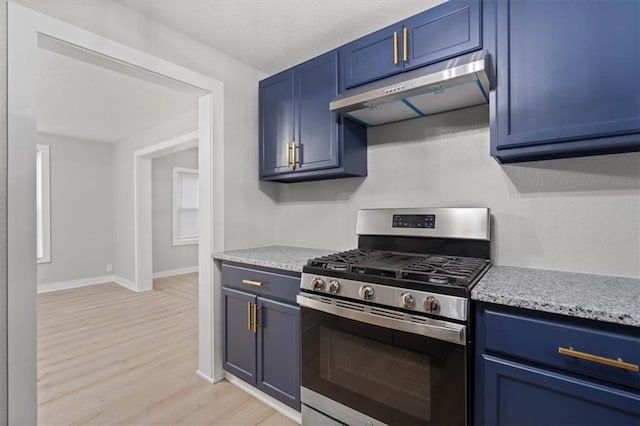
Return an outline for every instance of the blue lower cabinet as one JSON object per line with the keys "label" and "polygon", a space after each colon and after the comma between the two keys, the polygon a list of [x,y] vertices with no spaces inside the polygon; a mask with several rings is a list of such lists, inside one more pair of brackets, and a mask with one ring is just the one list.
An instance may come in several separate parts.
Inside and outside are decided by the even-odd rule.
{"label": "blue lower cabinet", "polygon": [[640,34],[640,2],[636,0],[595,1],[591,0],[557,1],[553,0],[485,0],[483,15],[485,35],[484,44],[497,66],[496,85],[490,96],[491,136],[491,155],[504,163],[636,151],[640,150]]}
{"label": "blue lower cabinet", "polygon": [[225,288],[223,292],[224,302],[224,322],[225,326],[224,345],[224,369],[236,376],[252,384],[256,384],[256,336],[250,323],[253,306],[256,302],[256,296],[251,294]]}
{"label": "blue lower cabinet", "polygon": [[474,423],[478,425],[560,426],[569,425],[617,425],[640,426],[640,373],[635,370],[640,362],[640,330],[636,328],[489,304],[480,303],[476,312],[475,396]]}
{"label": "blue lower cabinet", "polygon": [[258,320],[260,331],[258,335],[258,388],[291,406],[296,409],[300,410],[300,307],[258,297]]}
{"label": "blue lower cabinet", "polygon": [[604,426],[621,425],[640,425],[640,395],[549,371],[485,355],[483,359],[484,380],[483,405],[484,416],[476,423],[487,425],[545,426],[550,425],[600,425]]}
{"label": "blue lower cabinet", "polygon": [[[224,306],[224,370],[247,382],[296,410],[300,410],[300,309],[295,301],[300,279],[299,274],[286,274],[273,270],[254,269],[246,265],[234,265],[224,264],[222,273]],[[246,291],[237,290],[243,281],[253,283],[246,285]]]}

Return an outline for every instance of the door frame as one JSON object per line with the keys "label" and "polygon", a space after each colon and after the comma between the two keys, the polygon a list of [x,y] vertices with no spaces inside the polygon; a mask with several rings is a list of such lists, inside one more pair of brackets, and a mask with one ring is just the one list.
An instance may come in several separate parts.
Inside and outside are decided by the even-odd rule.
{"label": "door frame", "polygon": [[153,269],[152,252],[153,248],[152,227],[152,159],[188,149],[198,147],[198,129],[138,150],[133,153],[134,175],[134,252],[135,286],[134,291],[147,291],[153,289]]}
{"label": "door frame", "polygon": [[219,292],[214,292],[212,252],[224,249],[224,92],[223,83],[196,72],[27,8],[9,1],[8,6],[8,160],[7,229],[8,269],[7,273],[8,419],[9,424],[35,424],[37,414],[36,266],[35,251],[36,238],[35,219],[35,160],[36,132],[35,97],[37,48],[47,49],[120,72],[170,87],[188,91],[198,97],[198,133],[200,188],[200,200],[199,289],[198,294],[199,324],[198,375],[214,382],[223,378],[218,348],[214,348],[213,341],[219,339],[219,313]]}

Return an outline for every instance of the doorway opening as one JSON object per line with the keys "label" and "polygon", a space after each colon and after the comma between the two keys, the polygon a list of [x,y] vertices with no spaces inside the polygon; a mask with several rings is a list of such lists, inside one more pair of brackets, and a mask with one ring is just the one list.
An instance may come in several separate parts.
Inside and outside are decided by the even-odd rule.
{"label": "doorway opening", "polygon": [[[135,251],[135,272],[138,292],[153,289],[153,279],[174,274],[194,272],[189,270],[189,266],[180,265],[180,267],[157,265],[165,256],[159,253],[166,253],[172,247],[178,247],[173,234],[169,245],[166,241],[154,242],[154,236],[158,238],[158,231],[154,232],[155,222],[159,221],[166,222],[161,226],[166,233],[171,229],[171,234],[177,231],[180,219],[176,216],[176,212],[171,211],[169,216],[171,223],[169,227],[165,215],[153,217],[154,199],[152,195],[154,191],[154,159],[158,159],[198,148],[198,131],[193,131],[134,152],[134,167]],[[170,193],[170,204],[174,205],[179,197],[176,193],[176,187]],[[172,178],[170,182],[172,188],[177,185]],[[155,198],[156,204],[163,201]],[[173,253],[172,258],[181,255]],[[188,225],[189,229],[193,227],[192,223]],[[193,218],[186,218],[185,223]],[[174,169],[171,163],[169,169]],[[161,248],[157,247],[162,244]]]}
{"label": "doorway opening", "polygon": [[[224,188],[223,87],[222,82],[31,10],[16,3],[8,3],[8,88],[8,148],[10,155],[8,171],[8,282],[8,411],[10,424],[32,424],[37,402],[36,379],[36,284],[37,280],[36,245],[36,163],[37,123],[35,100],[37,49],[45,49],[131,76],[190,93],[198,97],[198,127],[197,134],[199,183],[198,310],[198,374],[213,382],[222,378],[221,360],[214,356],[214,340],[219,338],[219,301],[215,298],[211,253],[224,248]],[[144,290],[148,284],[147,277],[152,278],[152,270],[137,266],[130,281],[134,290]],[[133,237],[125,249],[130,251],[136,265],[136,251]],[[142,226],[131,204],[131,220]],[[129,171],[134,176],[134,158],[130,156],[131,166]]]}

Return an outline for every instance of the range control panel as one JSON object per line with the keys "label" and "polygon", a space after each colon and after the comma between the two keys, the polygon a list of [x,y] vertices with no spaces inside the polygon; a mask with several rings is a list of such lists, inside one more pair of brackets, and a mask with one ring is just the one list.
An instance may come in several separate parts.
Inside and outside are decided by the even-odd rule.
{"label": "range control panel", "polygon": [[431,229],[435,228],[436,214],[420,215],[414,215],[394,214],[392,218],[392,228],[422,228]]}

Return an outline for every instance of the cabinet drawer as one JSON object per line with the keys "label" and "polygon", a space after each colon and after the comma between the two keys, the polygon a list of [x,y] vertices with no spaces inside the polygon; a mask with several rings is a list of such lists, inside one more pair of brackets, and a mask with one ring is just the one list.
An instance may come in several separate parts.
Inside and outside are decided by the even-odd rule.
{"label": "cabinet drawer", "polygon": [[243,291],[266,296],[294,303],[299,290],[300,282],[300,276],[293,276],[234,265],[224,263],[222,267],[222,274],[223,286],[239,289]]}
{"label": "cabinet drawer", "polygon": [[[607,330],[608,326],[591,327],[573,322],[571,318],[562,320],[551,317],[504,312],[487,309],[484,313],[484,335],[486,351],[500,353],[592,377],[640,389],[640,373],[601,363],[602,359],[581,359],[580,353],[587,354],[614,360],[622,360],[626,363],[636,365],[640,364],[640,332],[626,334],[616,330]],[[566,354],[559,353],[559,347],[570,351]]]}

